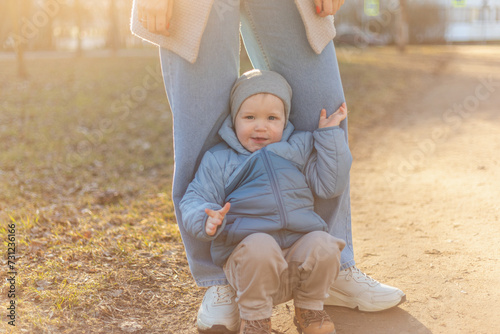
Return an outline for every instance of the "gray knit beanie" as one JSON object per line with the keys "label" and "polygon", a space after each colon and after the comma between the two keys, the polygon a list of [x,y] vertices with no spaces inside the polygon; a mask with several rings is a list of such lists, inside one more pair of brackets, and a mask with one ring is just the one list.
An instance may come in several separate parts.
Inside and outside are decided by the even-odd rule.
{"label": "gray knit beanie", "polygon": [[286,79],[276,72],[263,70],[253,69],[242,74],[236,81],[231,91],[230,103],[231,109],[231,115],[233,123],[242,103],[251,96],[260,93],[267,93],[272,94],[280,98],[284,102],[285,120],[285,125],[287,124],[290,112],[290,107],[292,95],[292,90]]}

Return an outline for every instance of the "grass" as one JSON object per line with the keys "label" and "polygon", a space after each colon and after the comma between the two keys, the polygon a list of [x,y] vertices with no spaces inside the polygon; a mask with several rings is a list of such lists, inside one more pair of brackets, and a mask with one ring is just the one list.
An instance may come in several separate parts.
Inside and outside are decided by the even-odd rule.
{"label": "grass", "polygon": [[[16,328],[12,329],[2,317],[0,333],[115,333],[124,332],[151,333],[180,333],[194,327],[196,311],[204,291],[196,287],[190,275],[175,219],[170,195],[172,168],[171,116],[158,69],[159,62],[155,51],[142,57],[100,57],[27,60],[29,80],[20,80],[15,76],[15,60],[0,60],[0,228],[3,246],[1,276],[7,276],[7,223],[16,224],[17,260],[16,295],[17,311]],[[350,115],[351,139],[356,141],[363,128],[384,118],[386,111],[399,105],[411,91],[419,88],[438,73],[440,64],[449,56],[447,49],[412,48],[404,57],[389,48],[375,49],[339,49],[338,54]],[[8,285],[5,280],[0,287],[0,308],[6,310]],[[249,69],[249,62],[243,62],[244,69]]]}
{"label": "grass", "polygon": [[[127,319],[137,318],[148,323],[145,328],[162,331],[174,313],[168,311],[179,303],[177,296],[169,297],[181,290],[187,296],[197,293],[187,269],[169,195],[172,171],[171,119],[160,76],[155,71],[159,60],[152,56],[143,58],[38,59],[28,62],[29,81],[16,80],[14,62],[2,61],[0,80],[2,108],[1,119],[0,192],[1,222],[15,221],[19,272],[17,277],[18,325],[29,333],[70,332],[113,332]],[[178,309],[182,315],[182,308],[191,316],[189,302]],[[166,320],[157,323],[154,310]],[[6,283],[0,292],[6,297]],[[149,81],[148,89],[143,85],[146,77]]]}

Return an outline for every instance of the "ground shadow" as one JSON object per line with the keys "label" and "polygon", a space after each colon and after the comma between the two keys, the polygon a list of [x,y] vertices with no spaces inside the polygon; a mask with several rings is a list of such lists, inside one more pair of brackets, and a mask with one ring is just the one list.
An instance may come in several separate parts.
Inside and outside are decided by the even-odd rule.
{"label": "ground shadow", "polygon": [[354,310],[341,307],[330,307],[324,307],[327,312],[332,318],[335,324],[337,330],[337,334],[347,333],[352,334],[431,334],[432,332],[423,324],[406,311],[398,307],[386,311],[371,313]]}
{"label": "ground shadow", "polygon": [[[335,324],[337,334],[433,334],[430,330],[416,318],[400,307],[396,307],[387,311],[377,312],[362,312],[346,308],[340,307],[325,306],[325,309],[331,317]],[[280,334],[297,333],[295,326],[293,324],[294,310],[292,301],[278,305],[273,310],[273,334]]]}

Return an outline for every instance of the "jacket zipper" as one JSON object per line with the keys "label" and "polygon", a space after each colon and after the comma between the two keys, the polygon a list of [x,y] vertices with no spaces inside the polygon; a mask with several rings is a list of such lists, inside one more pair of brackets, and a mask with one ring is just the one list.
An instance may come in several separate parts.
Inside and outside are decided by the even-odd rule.
{"label": "jacket zipper", "polygon": [[[270,175],[272,189],[275,195],[277,202],[278,209],[279,209],[281,224],[283,228],[286,227],[285,213],[283,204],[281,196],[279,189],[277,185],[277,179],[272,168],[268,154],[267,150],[264,147],[262,150],[264,163],[269,175]],[[282,241],[281,232],[278,233],[281,243]]]}

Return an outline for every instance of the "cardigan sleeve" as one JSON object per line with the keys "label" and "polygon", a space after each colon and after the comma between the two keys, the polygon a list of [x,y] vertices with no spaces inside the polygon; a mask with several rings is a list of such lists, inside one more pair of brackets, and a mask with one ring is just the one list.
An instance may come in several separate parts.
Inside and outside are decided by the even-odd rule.
{"label": "cardigan sleeve", "polygon": [[334,24],[334,16],[330,15],[323,17],[318,16],[315,11],[315,6],[313,0],[295,0],[299,12],[303,21],[308,41],[315,53],[320,54],[329,42],[331,42],[336,35],[336,30]]}
{"label": "cardigan sleeve", "polygon": [[196,1],[195,6],[193,0],[178,0],[174,1],[173,15],[171,21],[170,36],[166,36],[149,32],[149,30],[143,27],[138,16],[138,0],[134,0],[132,6],[131,22],[130,23],[132,33],[142,39],[154,44],[172,51],[191,63],[195,63],[198,54],[202,36],[205,29],[214,0],[208,0]]}
{"label": "cardigan sleeve", "polygon": [[[151,43],[167,49],[177,54],[191,63],[195,63],[198,55],[202,37],[209,18],[210,13],[214,5],[214,0],[204,0],[196,1],[195,7],[192,0],[175,0],[173,9],[174,13],[171,20],[170,36],[152,33],[142,26],[138,16],[138,0],[133,0],[130,25],[132,34]],[[326,17],[320,17],[315,13],[314,2],[311,0],[295,0],[296,5],[302,19],[305,29],[308,42],[315,53],[320,54],[325,47],[335,36],[334,17],[330,15]]]}

